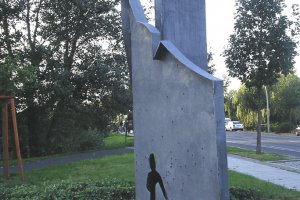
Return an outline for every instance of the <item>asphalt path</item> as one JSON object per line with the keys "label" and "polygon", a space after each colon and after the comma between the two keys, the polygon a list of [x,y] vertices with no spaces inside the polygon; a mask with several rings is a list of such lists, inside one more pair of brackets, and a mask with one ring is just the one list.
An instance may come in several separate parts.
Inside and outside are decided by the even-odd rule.
{"label": "asphalt path", "polygon": [[[75,162],[83,160],[92,159],[121,154],[134,152],[133,151],[133,147],[127,147],[125,148],[108,150],[104,150],[93,152],[84,153],[71,155],[57,157],[44,160],[41,160],[33,162],[23,163],[23,167],[24,171],[28,171],[38,169],[40,169],[52,166],[57,166],[72,162]],[[18,172],[18,166],[11,166],[10,168],[10,172],[14,173]],[[0,166],[0,173],[4,172],[3,166]]]}
{"label": "asphalt path", "polygon": [[[286,135],[280,134],[262,133],[262,151],[265,152],[270,152],[277,153],[290,156],[293,156],[299,159],[300,159],[300,136],[297,136],[289,134]],[[232,146],[250,149],[254,150],[256,149],[257,133],[253,132],[233,131],[233,132],[226,131],[227,143],[228,146]]]}

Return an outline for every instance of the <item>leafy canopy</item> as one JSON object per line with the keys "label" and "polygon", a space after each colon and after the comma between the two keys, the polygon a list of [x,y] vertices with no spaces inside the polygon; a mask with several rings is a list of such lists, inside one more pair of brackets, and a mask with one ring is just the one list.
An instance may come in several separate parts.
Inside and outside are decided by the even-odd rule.
{"label": "leafy canopy", "polygon": [[289,20],[282,12],[285,7],[284,0],[237,0],[236,3],[237,10],[236,11],[235,18],[234,33],[230,36],[229,45],[223,54],[227,57],[226,58],[225,62],[228,68],[229,75],[237,78],[249,88],[250,87],[262,88],[263,85],[273,85],[281,74],[285,75],[292,72],[294,62],[296,44],[293,37],[295,30],[291,28],[292,21]]}

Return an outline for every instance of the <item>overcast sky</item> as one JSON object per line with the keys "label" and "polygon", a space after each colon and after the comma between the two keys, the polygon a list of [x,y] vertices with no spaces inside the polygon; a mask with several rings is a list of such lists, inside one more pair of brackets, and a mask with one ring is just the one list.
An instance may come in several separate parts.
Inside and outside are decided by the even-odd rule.
{"label": "overcast sky", "polygon": [[[207,29],[207,45],[208,49],[214,54],[213,57],[215,66],[217,70],[215,76],[222,78],[222,76],[227,74],[227,72],[222,54],[227,43],[229,36],[233,31],[234,20],[235,6],[235,0],[206,0]],[[296,67],[297,74],[300,78],[300,56],[297,56],[295,60],[296,62],[295,69]],[[236,80],[232,80],[232,85],[231,83],[230,89],[238,89],[240,83]],[[291,8],[291,5],[296,3],[300,4],[300,0],[286,0],[287,7]],[[141,0],[141,4],[145,5],[150,0]],[[297,50],[300,55],[300,46]]]}

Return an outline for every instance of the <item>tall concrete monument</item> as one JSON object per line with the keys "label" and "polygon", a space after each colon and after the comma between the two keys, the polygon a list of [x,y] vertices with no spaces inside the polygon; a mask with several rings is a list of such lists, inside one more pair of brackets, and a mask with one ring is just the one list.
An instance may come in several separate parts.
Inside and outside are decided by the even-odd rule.
{"label": "tall concrete monument", "polygon": [[155,0],[155,7],[156,27],[149,24],[146,19],[141,6],[139,0],[122,0],[122,20],[126,51],[132,75],[133,103],[133,114],[135,141],[135,160],[136,200],[161,200],[165,199],[174,200],[229,200],[228,190],[226,144],[224,125],[224,109],[223,82],[206,72],[207,68],[206,29],[205,20],[205,0]]}

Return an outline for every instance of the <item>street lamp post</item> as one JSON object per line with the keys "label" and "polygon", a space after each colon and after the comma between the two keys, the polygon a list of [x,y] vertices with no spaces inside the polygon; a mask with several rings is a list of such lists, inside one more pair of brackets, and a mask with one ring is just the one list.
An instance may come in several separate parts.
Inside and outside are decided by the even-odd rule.
{"label": "street lamp post", "polygon": [[267,131],[269,134],[270,130],[270,115],[269,104],[268,93],[266,85],[265,87],[266,98],[267,106]]}

